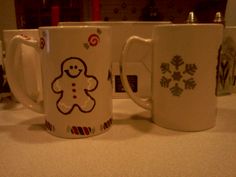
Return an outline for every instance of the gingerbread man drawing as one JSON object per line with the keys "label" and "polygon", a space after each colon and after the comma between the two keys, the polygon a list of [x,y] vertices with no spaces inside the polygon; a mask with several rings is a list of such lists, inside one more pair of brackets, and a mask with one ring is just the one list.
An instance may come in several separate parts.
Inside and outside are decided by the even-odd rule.
{"label": "gingerbread man drawing", "polygon": [[96,104],[96,100],[90,95],[90,92],[93,92],[98,86],[98,81],[96,77],[91,75],[87,75],[87,66],[85,62],[81,59],[76,57],[71,57],[64,60],[61,65],[61,72],[60,76],[56,77],[53,81],[51,85],[52,91],[57,94],[61,94],[57,102],[56,103],[57,109],[63,114],[69,114],[76,108],[78,108],[81,112],[86,113],[87,113],[91,112],[94,108]]}

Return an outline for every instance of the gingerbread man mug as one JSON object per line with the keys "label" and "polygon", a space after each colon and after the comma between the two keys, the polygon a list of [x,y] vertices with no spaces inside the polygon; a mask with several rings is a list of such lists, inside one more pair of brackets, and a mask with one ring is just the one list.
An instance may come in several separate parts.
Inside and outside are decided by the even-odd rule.
{"label": "gingerbread man mug", "polygon": [[[40,27],[39,32],[40,40],[35,39],[31,36],[22,36],[18,35],[13,38],[10,43],[6,61],[6,73],[11,90],[20,102],[27,107],[37,112],[45,114],[45,123],[47,131],[56,136],[67,138],[81,138],[96,135],[104,132],[109,129],[112,123],[112,92],[111,59],[111,39],[112,39],[110,27],[98,26],[67,26],[63,27]],[[15,65],[17,58],[14,57],[17,46],[23,43],[36,49],[40,53],[41,62],[43,90],[43,103],[37,103],[29,96],[25,92],[21,87],[17,78],[17,69]]]}

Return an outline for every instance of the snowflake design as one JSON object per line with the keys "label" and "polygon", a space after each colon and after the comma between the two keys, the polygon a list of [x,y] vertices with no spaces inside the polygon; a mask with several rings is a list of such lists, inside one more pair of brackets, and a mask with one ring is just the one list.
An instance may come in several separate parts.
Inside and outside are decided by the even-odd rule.
{"label": "snowflake design", "polygon": [[161,87],[169,89],[173,96],[181,96],[181,95],[184,91],[185,90],[193,90],[196,86],[197,84],[193,77],[197,70],[197,68],[196,64],[185,64],[185,63],[182,57],[178,55],[175,55],[169,63],[161,63],[160,69],[161,69],[162,76],[160,80],[160,83]]}
{"label": "snowflake design", "polygon": [[183,76],[182,76],[181,72],[178,71],[177,73],[176,71],[172,74],[172,78],[177,81],[180,81]]}
{"label": "snowflake design", "polygon": [[175,96],[180,96],[182,94],[183,90],[180,86],[179,88],[178,82],[177,84],[176,82],[174,86],[170,88],[171,93]]}
{"label": "snowflake design", "polygon": [[171,83],[171,79],[169,79],[164,76],[161,78],[161,79],[160,83],[162,87],[168,88],[169,86],[170,81]]}

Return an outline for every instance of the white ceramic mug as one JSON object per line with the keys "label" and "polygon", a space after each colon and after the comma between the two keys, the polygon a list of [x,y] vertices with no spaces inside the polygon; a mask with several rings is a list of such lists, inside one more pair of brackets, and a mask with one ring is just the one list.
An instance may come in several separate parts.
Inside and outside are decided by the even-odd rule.
{"label": "white ceramic mug", "polygon": [[[18,74],[17,76],[21,86],[26,92],[27,94],[35,100],[39,102],[42,101],[42,93],[41,72],[39,55],[35,49],[26,45],[22,44],[18,48],[16,52],[16,56],[18,59],[16,63],[16,67],[18,68]],[[15,35],[30,36],[36,39],[37,41],[39,38],[38,29],[12,29],[10,30],[3,30],[3,35],[6,52],[7,53],[9,52],[8,49],[10,42],[10,41]]]}
{"label": "white ceramic mug", "polygon": [[[109,27],[95,26],[91,27],[85,26],[74,26],[72,27],[40,27],[39,32],[40,40],[36,40],[30,37],[16,36],[11,41],[6,61],[6,71],[9,84],[13,92],[22,104],[36,111],[45,114],[45,122],[47,130],[52,134],[60,137],[71,138],[79,138],[91,136],[99,134],[109,129],[112,123],[112,94],[111,71],[111,45],[112,35]],[[29,97],[25,93],[20,87],[16,76],[18,71],[13,67],[17,61],[13,57],[16,50],[17,46],[23,44],[32,47],[39,51],[41,60],[42,70],[43,94],[43,103],[39,104],[35,102]]]}
{"label": "white ceramic mug", "polygon": [[[216,87],[216,74],[217,58],[218,52],[221,42],[223,30],[223,26],[219,24],[172,24],[168,25],[155,26],[151,39],[145,39],[135,36],[130,37],[125,44],[120,62],[121,76],[123,84],[130,97],[139,105],[147,109],[152,110],[152,116],[153,122],[161,126],[172,129],[184,131],[198,131],[207,129],[212,127],[215,125],[216,117],[216,97],[215,93]],[[151,85],[152,95],[150,100],[144,100],[134,95],[128,84],[126,76],[125,64],[130,46],[137,42],[152,46],[152,80]]]}
{"label": "white ceramic mug", "polygon": [[[128,37],[133,35],[137,35],[144,38],[150,38],[152,30],[155,25],[170,24],[170,21],[85,21],[81,22],[60,22],[59,25],[62,26],[67,26],[86,25],[90,26],[95,25],[110,26],[112,30],[113,37],[112,44],[112,64],[113,86],[113,98],[126,98],[128,97],[125,91],[121,82],[119,68],[119,63],[121,51],[124,44]],[[138,42],[130,51],[128,55],[129,60],[127,66],[127,72],[130,84],[135,93],[136,94],[142,97],[150,97],[150,86],[151,82],[150,78],[151,62],[151,55],[149,46],[141,45]]]}

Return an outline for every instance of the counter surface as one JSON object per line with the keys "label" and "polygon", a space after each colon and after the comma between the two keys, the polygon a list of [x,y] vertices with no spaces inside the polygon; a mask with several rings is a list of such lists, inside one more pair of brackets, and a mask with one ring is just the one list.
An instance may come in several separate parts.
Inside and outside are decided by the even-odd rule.
{"label": "counter surface", "polygon": [[42,115],[35,113],[19,104],[0,104],[0,177],[93,177],[97,176],[104,177],[236,177],[236,95],[218,97],[218,113],[216,126],[212,129],[200,132],[181,132],[169,130],[158,126],[151,122],[149,112],[139,107],[129,99],[121,99],[114,100],[113,127],[105,133],[97,136],[81,139],[64,139],[55,137],[47,133],[44,128],[44,118]]}

